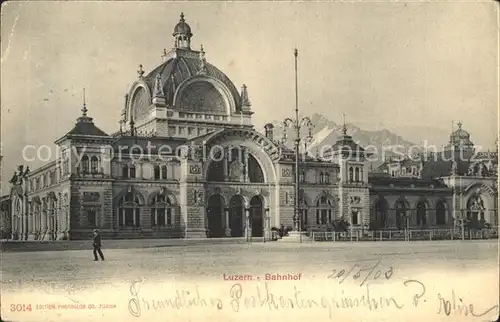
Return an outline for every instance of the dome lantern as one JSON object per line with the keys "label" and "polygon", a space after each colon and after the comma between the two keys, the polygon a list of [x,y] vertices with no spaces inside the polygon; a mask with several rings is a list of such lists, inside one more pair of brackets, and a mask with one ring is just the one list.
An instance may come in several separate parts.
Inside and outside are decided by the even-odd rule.
{"label": "dome lantern", "polygon": [[181,13],[180,20],[174,28],[173,34],[174,38],[174,44],[175,48],[188,49],[189,51],[190,47],[190,40],[193,35],[191,31],[191,27],[185,22],[184,15],[185,14]]}

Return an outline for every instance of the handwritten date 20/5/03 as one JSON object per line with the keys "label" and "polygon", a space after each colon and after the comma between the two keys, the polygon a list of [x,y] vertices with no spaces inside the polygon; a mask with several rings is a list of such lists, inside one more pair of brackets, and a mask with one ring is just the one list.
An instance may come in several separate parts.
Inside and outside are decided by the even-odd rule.
{"label": "handwritten date 20/5/03", "polygon": [[388,280],[392,277],[393,273],[393,267],[391,266],[387,269],[380,268],[380,260],[375,263],[376,264],[370,265],[371,264],[361,265],[357,263],[353,265],[350,269],[343,269],[339,270],[333,269],[331,274],[326,277],[328,278],[337,280],[339,284],[342,284],[346,279],[350,278],[354,280],[359,280],[361,281],[359,286],[363,286],[368,280],[373,280],[384,279]]}

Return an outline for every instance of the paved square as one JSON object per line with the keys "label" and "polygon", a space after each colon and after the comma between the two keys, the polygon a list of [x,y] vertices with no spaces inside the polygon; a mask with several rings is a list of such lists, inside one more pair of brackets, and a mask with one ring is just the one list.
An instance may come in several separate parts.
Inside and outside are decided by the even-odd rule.
{"label": "paved square", "polygon": [[[436,321],[481,321],[498,313],[497,301],[498,297],[498,245],[496,241],[381,242],[345,243],[306,243],[302,244],[260,243],[237,245],[200,245],[184,247],[165,247],[141,249],[104,249],[106,261],[93,262],[92,250],[2,253],[2,316],[4,320],[40,321],[39,316],[49,320],[70,321],[106,320],[117,317],[122,321],[142,319],[152,321],[162,320],[175,321],[204,321],[251,321],[262,318],[278,320],[299,321],[313,317],[318,321],[342,320],[351,321],[417,321],[426,317]],[[393,298],[395,302],[385,308],[359,307],[347,309],[339,310],[346,298],[365,299],[369,291],[373,297]],[[454,310],[447,315],[444,311],[445,295],[450,301],[459,296],[465,302],[473,304],[476,316],[493,307],[485,316],[477,317]],[[278,308],[272,306],[280,301],[287,302],[287,296],[294,299],[296,307]],[[314,301],[317,307],[297,309],[301,301]],[[208,307],[198,307],[189,296],[194,296]],[[422,303],[419,308],[414,305],[415,295]],[[134,298],[138,299],[140,313],[134,306]],[[415,311],[410,320],[407,311],[411,308]],[[275,302],[269,300],[269,294],[275,294]],[[425,287],[425,293],[419,298],[421,287]],[[25,310],[23,306],[31,305],[31,311]],[[262,305],[264,292],[268,298]],[[177,300],[168,299],[186,297],[183,301]],[[238,311],[233,305],[239,301]],[[234,302],[239,290],[240,298]],[[297,293],[303,298],[297,300]],[[216,308],[219,300],[221,308]]]}

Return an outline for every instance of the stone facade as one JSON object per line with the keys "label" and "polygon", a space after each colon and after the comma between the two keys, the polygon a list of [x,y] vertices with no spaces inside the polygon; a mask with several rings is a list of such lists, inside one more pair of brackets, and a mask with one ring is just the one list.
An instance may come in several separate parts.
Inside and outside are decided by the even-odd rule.
{"label": "stone facade", "polygon": [[[292,227],[296,230],[323,230],[340,217],[347,220],[355,230],[382,229],[400,229],[404,227],[452,227],[463,211],[458,200],[474,200],[474,211],[491,223],[497,223],[497,200],[496,176],[470,176],[462,181],[460,175],[421,177],[426,165],[421,162],[409,172],[416,176],[394,177],[402,165],[391,163],[389,173],[369,174],[368,155],[347,133],[344,125],[342,137],[321,157],[300,152],[297,165],[295,152],[273,136],[272,126],[268,124],[264,134],[255,131],[252,122],[252,112],[247,88],[244,84],[240,93],[224,73],[208,63],[203,50],[191,50],[191,29],[182,17],[174,32],[176,46],[162,56],[162,63],[147,75],[140,65],[137,78],[126,95],[118,132],[108,135],[95,125],[84,102],[81,115],[72,130],[55,142],[59,152],[57,160],[33,171],[21,165],[10,180],[12,187],[10,195],[2,199],[2,229],[11,239],[24,240],[90,239],[93,229],[99,229],[105,238],[160,238],[269,237],[272,227]],[[300,184],[295,186],[296,175]]]}

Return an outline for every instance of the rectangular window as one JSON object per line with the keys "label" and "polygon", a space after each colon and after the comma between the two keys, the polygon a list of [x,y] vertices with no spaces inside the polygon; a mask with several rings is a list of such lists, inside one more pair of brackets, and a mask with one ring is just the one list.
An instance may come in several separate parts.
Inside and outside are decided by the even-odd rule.
{"label": "rectangular window", "polygon": [[97,225],[97,213],[95,209],[88,209],[86,210],[87,218],[87,225],[90,227],[96,227]]}
{"label": "rectangular window", "polygon": [[163,180],[166,180],[167,178],[167,166],[162,166],[161,169],[161,175]]}
{"label": "rectangular window", "polygon": [[172,225],[172,210],[171,208],[167,208],[166,219],[166,223],[168,226]]}
{"label": "rectangular window", "polygon": [[327,211],[326,209],[322,209],[321,212],[321,224],[327,224]]}
{"label": "rectangular window", "polygon": [[352,211],[352,225],[356,225],[360,224],[358,222],[358,212],[356,211]]}
{"label": "rectangular window", "polygon": [[158,226],[163,227],[166,225],[165,210],[160,208],[161,209],[157,209],[157,224]]}
{"label": "rectangular window", "polygon": [[133,227],[134,225],[134,209],[132,208],[127,208],[126,210],[125,208],[124,221],[124,226],[127,227]]}

